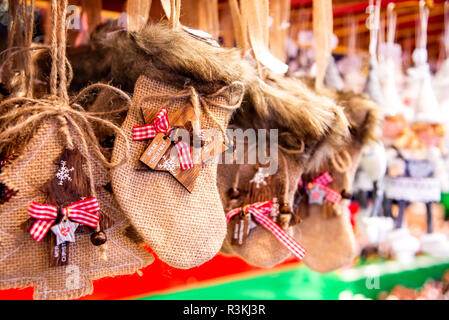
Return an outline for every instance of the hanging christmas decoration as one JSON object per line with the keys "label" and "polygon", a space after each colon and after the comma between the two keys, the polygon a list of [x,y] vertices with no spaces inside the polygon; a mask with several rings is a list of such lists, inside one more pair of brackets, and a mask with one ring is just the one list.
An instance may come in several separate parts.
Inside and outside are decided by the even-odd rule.
{"label": "hanging christmas decoration", "polygon": [[[87,88],[71,100],[67,92],[67,84],[70,80],[65,56],[66,40],[66,26],[65,21],[67,2],[53,0],[52,5],[52,21],[53,35],[51,43],[52,69],[50,80],[50,94],[44,98],[21,97],[4,100],[0,107],[10,107],[1,117],[0,143],[26,135],[26,143],[18,157],[5,167],[0,176],[0,181],[18,191],[17,195],[0,207],[0,230],[2,235],[0,253],[0,286],[4,288],[34,286],[34,297],[38,299],[61,299],[76,298],[93,292],[92,280],[107,276],[132,273],[152,262],[153,257],[123,234],[129,223],[114,203],[113,199],[102,187],[109,168],[119,165],[121,161],[110,163],[102,153],[91,122],[95,122],[107,127],[118,135],[123,135],[120,129],[110,122],[84,110],[77,102],[92,89],[106,88],[120,95],[122,99],[129,100],[128,96],[119,90],[106,85],[97,84]],[[66,277],[69,272],[75,272],[74,278]]]}

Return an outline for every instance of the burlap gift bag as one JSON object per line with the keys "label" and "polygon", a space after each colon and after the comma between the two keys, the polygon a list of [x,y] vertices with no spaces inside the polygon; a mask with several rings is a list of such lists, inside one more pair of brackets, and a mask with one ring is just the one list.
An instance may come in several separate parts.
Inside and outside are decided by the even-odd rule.
{"label": "burlap gift bag", "polygon": [[[65,266],[50,266],[50,249],[48,237],[41,242],[35,240],[20,227],[29,216],[27,210],[33,201],[45,203],[47,196],[41,191],[41,187],[58,172],[58,165],[54,163],[60,156],[66,146],[66,142],[58,129],[61,125],[54,117],[42,122],[37,132],[26,146],[19,158],[6,167],[0,178],[7,185],[18,190],[18,194],[7,203],[0,207],[0,287],[7,288],[31,286],[35,286],[34,299],[74,299],[93,292],[92,280],[104,277],[133,273],[152,262],[152,256],[124,235],[125,228],[130,224],[119,209],[112,195],[98,187],[97,198],[104,215],[113,221],[112,227],[104,230],[107,236],[107,248],[104,252],[91,243],[90,234],[76,233],[76,239],[74,244],[70,246],[69,264]],[[79,146],[75,133],[74,145]]]}
{"label": "burlap gift bag", "polygon": [[379,124],[380,120],[375,103],[365,97],[349,93],[335,93],[327,92],[343,107],[350,124],[351,138],[343,149],[338,152],[328,161],[322,163],[319,167],[311,166],[306,168],[306,173],[303,177],[304,184],[309,182],[324,172],[329,172],[334,181],[327,186],[344,196],[338,203],[333,204],[326,201],[321,205],[308,203],[308,198],[304,195],[295,212],[301,216],[302,224],[294,226],[294,236],[296,240],[301,242],[308,249],[308,253],[303,262],[313,270],[320,272],[328,272],[343,266],[351,261],[356,253],[356,245],[348,208],[353,179],[360,160],[361,153],[364,146],[379,138]]}
{"label": "burlap gift bag", "polygon": [[[200,265],[213,257],[219,250],[226,233],[226,224],[220,199],[216,185],[217,162],[213,161],[201,165],[200,171],[191,194],[168,172],[154,171],[146,167],[142,168],[139,159],[148,145],[148,141],[132,141],[132,131],[134,126],[143,125],[141,110],[150,110],[155,114],[165,105],[169,115],[183,107],[195,104],[196,94],[192,94],[192,89],[182,92],[170,85],[143,76],[136,82],[132,106],[122,127],[131,145],[129,161],[112,171],[112,186],[118,202],[135,227],[161,260],[176,268],[189,268]],[[201,106],[200,119],[202,129],[214,129],[220,132],[225,128],[233,111],[240,106],[244,89],[242,83],[235,83],[221,89],[217,94],[206,94],[198,93]],[[122,157],[126,141],[119,137],[115,143],[112,160]]]}
{"label": "burlap gift bag", "polygon": [[[263,173],[267,166],[248,164],[219,164],[218,169],[218,176],[217,183],[223,203],[226,212],[239,207],[265,201],[275,201],[275,207],[269,215],[288,235],[292,233],[292,225],[298,222],[289,214],[281,216],[281,210],[290,211],[296,189],[296,183],[301,176],[302,170],[290,156],[279,150],[279,164],[276,173]],[[286,250],[280,241],[275,238],[272,232],[252,219],[253,223],[243,244],[233,244],[234,227],[233,223],[228,223],[228,231],[221,250],[225,254],[238,256],[249,264],[260,267],[270,268],[280,263],[290,256],[290,251]]]}
{"label": "burlap gift bag", "polygon": [[152,262],[153,256],[123,234],[129,223],[119,210],[111,194],[103,187],[107,170],[120,164],[126,157],[114,163],[108,161],[99,146],[93,123],[100,124],[118,135],[124,135],[120,129],[109,121],[85,111],[79,103],[79,99],[95,88],[106,88],[120,94],[124,99],[129,101],[129,97],[121,91],[108,85],[96,84],[84,89],[75,97],[69,99],[67,87],[72,75],[65,56],[66,42],[66,24],[67,2],[53,1],[51,13],[52,28],[51,37],[51,73],[49,79],[50,95],[38,100],[32,98],[32,89],[24,96],[13,97],[1,103],[1,107],[12,107],[0,117],[0,150],[7,143],[15,142],[17,138],[25,138],[26,142],[18,157],[5,167],[0,176],[0,182],[17,191],[16,195],[0,207],[0,288],[35,286],[34,297],[38,299],[64,299],[77,298],[93,292],[92,280],[104,277],[133,273]]}

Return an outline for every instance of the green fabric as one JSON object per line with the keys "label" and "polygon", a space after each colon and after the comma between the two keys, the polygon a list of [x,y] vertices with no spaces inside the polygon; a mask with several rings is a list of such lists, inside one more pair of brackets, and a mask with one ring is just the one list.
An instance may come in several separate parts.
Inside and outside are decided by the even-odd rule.
{"label": "green fabric", "polygon": [[441,203],[445,209],[445,219],[448,220],[449,220],[449,193],[442,193],[441,196]]}
{"label": "green fabric", "polygon": [[280,299],[289,300],[294,299],[305,300],[309,299],[326,300],[338,299],[341,292],[348,291],[353,294],[360,294],[375,300],[381,291],[389,291],[396,285],[400,284],[410,288],[419,288],[430,278],[439,279],[449,267],[449,259],[437,259],[426,256],[421,256],[416,258],[414,262],[406,265],[402,265],[395,261],[381,262],[325,274],[316,273],[303,266],[279,272],[270,272],[260,276],[228,282],[211,286],[207,286],[171,293],[148,296],[141,299],[148,300],[158,299],[167,300],[193,300],[208,299],[212,300],[229,299],[239,300],[244,299]]}

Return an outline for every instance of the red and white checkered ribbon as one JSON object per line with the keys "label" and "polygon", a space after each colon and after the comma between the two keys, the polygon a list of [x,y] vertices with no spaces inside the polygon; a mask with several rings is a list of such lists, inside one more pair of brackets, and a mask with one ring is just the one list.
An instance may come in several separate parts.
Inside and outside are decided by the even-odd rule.
{"label": "red and white checkered ribbon", "polygon": [[137,126],[133,127],[133,140],[138,141],[145,140],[153,138],[159,133],[167,134],[170,128],[169,121],[167,116],[169,111],[165,108],[162,108],[159,112],[156,117],[151,124],[147,124],[142,126]]}
{"label": "red and white checkered ribbon", "polygon": [[[29,207],[28,212],[31,217],[37,220],[31,228],[29,232],[34,239],[39,242],[43,239],[57,219],[58,215],[58,209],[55,205],[43,204],[33,202]],[[97,227],[100,217],[96,212],[100,212],[100,208],[96,198],[88,198],[90,199],[81,200],[73,203],[61,210],[61,214],[73,221],[93,228]]]}
{"label": "red and white checkered ribbon", "polygon": [[[133,141],[140,141],[154,138],[158,133],[166,134],[170,132],[170,126],[168,118],[168,111],[166,108],[162,108],[159,112],[156,117],[153,121],[153,123],[140,126],[133,127]],[[175,145],[179,159],[181,170],[186,170],[190,169],[194,167],[194,165],[191,152],[190,147],[187,143],[181,141],[174,144]]]}
{"label": "red and white checkered ribbon", "polygon": [[[307,185],[307,188],[311,189],[310,188],[316,185],[319,185],[320,189],[326,192],[326,194],[325,199],[330,202],[334,204],[338,203],[342,198],[341,194],[335,190],[327,186],[329,184],[333,182],[333,179],[330,174],[327,171],[317,177],[311,182]],[[302,180],[301,183],[302,185]]]}
{"label": "red and white checkered ribbon", "polygon": [[[283,229],[276,224],[268,215],[272,211],[273,203],[271,200],[266,202],[260,202],[245,206],[244,210],[246,214],[251,214],[254,220],[271,232],[280,243],[294,255],[301,261],[306,253],[306,250],[292,237]],[[226,213],[227,224],[235,215],[242,213],[242,208],[236,208]]]}

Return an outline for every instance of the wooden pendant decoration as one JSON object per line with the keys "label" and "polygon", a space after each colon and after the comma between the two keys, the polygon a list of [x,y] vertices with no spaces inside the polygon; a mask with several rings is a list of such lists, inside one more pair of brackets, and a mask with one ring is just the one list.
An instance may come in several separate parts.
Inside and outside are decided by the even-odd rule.
{"label": "wooden pendant decoration", "polygon": [[[173,141],[164,133],[158,132],[142,155],[140,160],[149,167],[154,170],[171,146]],[[184,128],[188,122],[194,121],[194,113],[193,108],[186,107],[178,109],[177,111],[166,115],[168,119],[168,126],[173,129]],[[157,115],[147,109],[141,109],[145,124],[153,122]],[[173,135],[177,133],[174,131]]]}
{"label": "wooden pendant decoration", "polygon": [[[81,165],[81,154],[66,149],[59,160],[60,167],[54,178],[48,182],[45,188],[48,195],[46,203],[56,205],[59,207],[64,207],[73,202],[78,201],[83,197],[89,196],[88,184],[87,177],[84,176]],[[50,233],[51,259],[52,266],[67,265],[69,261],[69,245],[66,241],[58,245],[56,233]],[[57,221],[55,225],[57,226],[59,221]]]}
{"label": "wooden pendant decoration", "polygon": [[[203,163],[212,159],[226,150],[227,146],[221,140],[210,134],[206,131],[202,132],[203,136],[196,139],[193,136],[193,124],[196,118],[193,108],[189,105],[172,113],[165,114],[168,120],[166,129],[166,133],[158,131],[149,145],[140,158],[140,161],[152,169],[158,171],[167,171],[190,192],[192,192]],[[180,163],[180,155],[173,149],[177,143],[184,143],[194,157],[199,153],[200,159],[199,163],[192,162],[193,166],[188,169],[183,169]],[[145,109],[141,109],[145,123],[150,123],[160,116],[161,112],[157,115]],[[189,132],[188,143],[185,143],[180,135],[180,129],[184,130],[183,133]],[[202,145],[197,147],[193,145],[194,141],[200,141]]]}
{"label": "wooden pendant decoration", "polygon": [[[287,204],[279,203],[278,196],[279,191],[284,187],[282,179],[277,175],[271,175],[265,172],[265,168],[259,166],[253,177],[249,182],[249,189],[243,201],[240,200],[241,191],[236,188],[231,188],[228,192],[230,199],[230,205],[235,208],[234,204],[239,204],[242,208],[242,213],[235,216],[230,220],[230,227],[232,232],[231,244],[240,246],[244,244],[247,237],[253,228],[257,226],[250,215],[245,214],[246,206],[267,201],[273,201],[271,211],[268,215],[272,221],[276,223],[282,228],[286,230],[289,226],[292,217],[290,208]],[[229,208],[229,210],[234,208]]]}
{"label": "wooden pendant decoration", "polygon": [[264,173],[265,168],[259,167],[253,178],[250,180],[249,191],[245,200],[245,204],[250,204],[258,202],[268,201],[272,201],[276,196],[276,191],[273,184],[274,182],[274,176]]}
{"label": "wooden pendant decoration", "polygon": [[[152,169],[160,171],[167,171],[177,180],[190,192],[193,190],[195,181],[199,174],[200,166],[196,164],[193,168],[186,170],[182,170],[177,156],[173,155],[172,148],[175,142],[179,142],[183,140],[174,141],[174,138],[177,137],[177,129],[182,128],[182,129],[186,128],[187,124],[193,122],[195,118],[193,108],[189,107],[181,108],[174,112],[167,115],[169,126],[172,131],[169,138],[170,131],[166,133],[162,133],[158,132],[139,160]],[[142,109],[143,116],[146,124],[154,121],[155,115],[147,110]]]}
{"label": "wooden pendant decoration", "polygon": [[[32,217],[25,222],[24,226],[38,242],[42,239],[49,238],[50,248],[50,266],[61,266],[69,264],[70,243],[75,243],[76,232],[85,233],[91,233],[95,231],[94,225],[100,225],[100,227],[109,226],[113,223],[99,211],[98,204],[95,198],[90,198],[90,182],[83,168],[83,156],[76,150],[65,149],[60,158],[56,161],[59,167],[54,177],[43,186],[42,191],[48,195],[44,205],[34,203],[30,206],[31,210],[37,206],[55,208],[54,219],[49,222],[49,229],[46,234],[42,234],[39,238],[36,232],[36,223],[40,220]],[[94,245],[100,245],[106,243],[106,236],[103,231],[92,233],[91,240]],[[88,218],[76,219],[76,215],[85,214],[79,209],[74,209],[77,204],[82,204],[87,203],[86,207],[93,208],[91,212],[87,209]],[[91,221],[86,222],[82,219],[87,219]]]}

